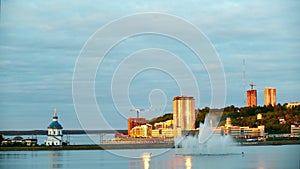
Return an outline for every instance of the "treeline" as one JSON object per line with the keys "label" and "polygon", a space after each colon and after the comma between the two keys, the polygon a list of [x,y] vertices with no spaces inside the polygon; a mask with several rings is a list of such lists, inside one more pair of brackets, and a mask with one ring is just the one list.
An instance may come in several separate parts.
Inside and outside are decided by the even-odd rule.
{"label": "treeline", "polygon": [[[47,135],[48,131],[46,130],[0,130],[0,135],[11,135],[15,136],[20,135]],[[108,133],[113,133],[117,132],[122,133],[127,133],[127,130],[63,130],[63,134],[91,134]]]}
{"label": "treeline", "polygon": [[[291,124],[299,124],[300,120],[300,105],[293,108],[287,108],[285,103],[284,105],[279,104],[274,107],[270,105],[268,106],[246,107],[240,108],[231,106],[224,108],[224,112],[221,120],[219,125],[224,125],[225,123],[226,117],[231,117],[232,125],[239,126],[243,126],[256,127],[259,125],[265,125],[265,132],[272,134],[290,133],[290,128]],[[257,114],[262,114],[262,119],[257,120]]]}
{"label": "treeline", "polygon": [[[300,124],[300,106],[298,106],[291,108],[286,107],[287,104],[279,104],[273,107],[272,105],[267,106],[247,107],[241,107],[241,108],[233,106],[229,106],[222,109],[211,109],[208,107],[201,109],[196,109],[196,120],[195,125],[198,129],[200,122],[204,124],[205,116],[210,112],[223,112],[223,114],[219,124],[219,126],[223,126],[225,123],[227,117],[231,117],[232,125],[237,126],[243,126],[256,127],[260,125],[265,125],[265,132],[272,134],[290,133],[290,128],[291,124]],[[155,118],[149,121],[150,125],[158,122],[169,120],[174,118],[171,112],[160,117]],[[262,119],[258,120],[257,118],[257,114],[262,114]],[[281,118],[281,123],[280,121]]]}
{"label": "treeline", "polygon": [[156,118],[154,118],[148,121],[147,123],[151,124],[153,127],[154,123],[156,123],[163,122],[168,120],[172,120],[173,118],[173,114],[171,113],[167,113],[167,114],[162,115],[164,116],[160,116]]}

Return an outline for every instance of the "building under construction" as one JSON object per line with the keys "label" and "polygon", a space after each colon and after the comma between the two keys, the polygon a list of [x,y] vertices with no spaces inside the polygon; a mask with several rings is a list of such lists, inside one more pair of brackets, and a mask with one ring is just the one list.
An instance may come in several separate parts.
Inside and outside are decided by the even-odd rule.
{"label": "building under construction", "polygon": [[254,89],[252,88],[256,85],[252,84],[250,84],[251,88],[251,89],[246,91],[246,95],[247,105],[245,106],[250,107],[257,106],[257,91]]}

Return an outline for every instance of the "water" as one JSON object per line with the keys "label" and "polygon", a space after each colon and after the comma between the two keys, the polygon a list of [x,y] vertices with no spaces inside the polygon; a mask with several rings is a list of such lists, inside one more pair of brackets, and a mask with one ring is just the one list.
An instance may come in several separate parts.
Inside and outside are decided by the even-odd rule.
{"label": "water", "polygon": [[[7,169],[11,168],[16,169],[20,168],[24,169],[39,168],[54,168],[65,169],[100,168],[127,168],[131,169],[150,168],[176,168],[215,169],[219,168],[226,169],[299,169],[300,149],[300,145],[284,145],[282,146],[250,146],[234,147],[240,152],[244,152],[244,154],[208,156],[210,155],[195,155],[191,156],[185,155],[176,155],[175,149],[142,149],[138,151],[136,150],[114,150],[115,153],[121,152],[127,154],[128,157],[133,156],[140,156],[140,158],[128,158],[119,156],[103,150],[81,150],[59,151],[12,151],[0,152],[0,168]],[[148,152],[165,152],[159,155],[150,157]]]}
{"label": "water", "polygon": [[237,149],[236,148],[237,143],[233,140],[231,136],[223,136],[219,134],[213,134],[210,138],[206,140],[206,142],[201,143],[200,139],[197,137],[190,136],[184,137],[175,137],[175,145],[176,149],[175,149],[177,154],[183,154],[189,155],[187,154],[194,155],[215,155],[236,154],[240,154],[239,150]]}

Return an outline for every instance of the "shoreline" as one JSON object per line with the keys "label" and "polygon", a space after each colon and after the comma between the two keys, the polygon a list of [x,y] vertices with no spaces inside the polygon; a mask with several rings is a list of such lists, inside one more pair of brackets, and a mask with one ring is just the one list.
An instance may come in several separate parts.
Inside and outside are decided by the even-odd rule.
{"label": "shoreline", "polygon": [[[0,147],[0,151],[53,151],[72,150],[109,150],[136,149],[150,149],[171,148],[175,148],[174,144],[166,143],[162,143],[148,144],[144,143],[128,144],[123,144],[119,143],[121,144],[111,144],[91,145],[73,145],[54,147],[56,146],[37,146],[29,147],[25,146],[5,147]],[[249,142],[237,143],[237,146],[267,146],[294,145],[300,145],[300,140],[285,140],[281,141],[275,141],[255,142]]]}
{"label": "shoreline", "polygon": [[243,142],[239,143],[239,145],[244,146],[268,146],[268,145],[272,146],[276,145],[280,146],[281,145],[296,145],[294,144],[298,145],[296,144],[300,145],[300,139],[298,140],[279,140],[275,141],[271,140],[273,141],[256,142]]}
{"label": "shoreline", "polygon": [[115,144],[89,145],[78,145],[58,146],[31,146],[33,147],[25,146],[5,147],[0,147],[0,151],[52,151],[71,150],[116,150],[121,149],[119,150],[126,149],[151,149],[170,148],[174,148],[174,145],[172,144],[164,143],[150,144],[142,143],[138,143],[136,144]]}

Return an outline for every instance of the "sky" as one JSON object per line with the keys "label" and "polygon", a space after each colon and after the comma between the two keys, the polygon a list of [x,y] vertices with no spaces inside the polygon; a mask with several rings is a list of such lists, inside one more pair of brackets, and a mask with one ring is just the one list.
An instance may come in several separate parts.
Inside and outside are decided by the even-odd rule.
{"label": "sky", "polygon": [[[263,88],[268,87],[275,87],[277,91],[277,102],[282,104],[293,101],[300,101],[299,79],[297,75],[300,67],[300,2],[291,0],[285,1],[268,0],[263,2],[258,0],[244,1],[181,1],[112,1],[3,1],[1,3],[0,38],[0,130],[13,130],[46,129],[51,121],[53,114],[53,108],[57,109],[59,120],[65,129],[81,129],[83,125],[90,129],[104,129],[108,128],[121,129],[127,129],[126,118],[136,116],[135,112],[130,112],[131,108],[146,108],[139,114],[149,119],[172,111],[172,100],[175,95],[191,95],[196,97],[196,108],[212,107],[212,96],[222,97],[213,92],[214,81],[210,71],[217,66],[223,70],[225,79],[225,95],[224,106],[234,105],[240,107],[245,105],[244,89],[249,89],[249,83],[254,83],[258,93],[258,105],[263,105]],[[175,17],[185,21],[199,30],[215,50],[219,59],[217,63],[207,64],[202,56],[198,57],[186,44],[179,40],[160,34],[142,34],[123,38],[110,49],[99,63],[99,53],[95,54],[96,61],[86,62],[85,67],[80,68],[79,63],[92,41],[102,41],[94,44],[95,49],[104,50],[105,43],[117,37],[113,36],[133,28],[146,27],[152,21],[145,19],[135,20],[131,23],[121,25],[122,18],[143,13],[162,14]],[[93,79],[94,88],[92,89],[95,100],[91,101],[83,97],[77,99],[84,101],[77,104],[74,92],[74,83],[73,78],[76,70],[88,71],[97,65]],[[156,25],[149,25],[150,28],[167,26],[170,34],[179,34],[190,39],[193,44],[203,45],[201,41],[182,25],[173,25],[166,22]],[[109,27],[112,23],[121,24],[114,29],[108,29],[106,39],[98,36],[104,28]],[[96,102],[96,108],[101,111],[89,114],[92,102]],[[197,93],[185,92],[184,88],[191,89],[197,86]],[[124,84],[127,78],[131,80],[129,84]],[[142,69],[152,65],[152,69]],[[94,125],[85,126],[89,122]],[[89,87],[83,84],[83,88]],[[130,105],[126,104],[129,99]]]}

